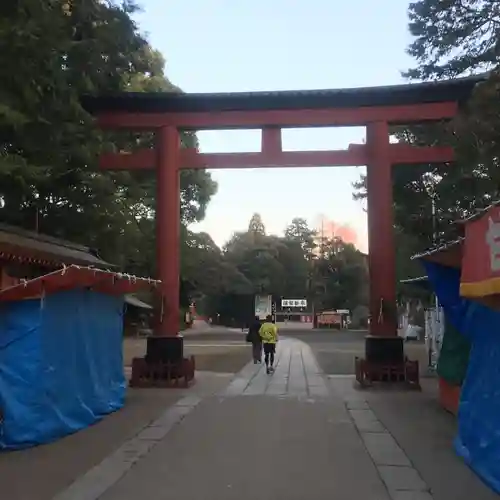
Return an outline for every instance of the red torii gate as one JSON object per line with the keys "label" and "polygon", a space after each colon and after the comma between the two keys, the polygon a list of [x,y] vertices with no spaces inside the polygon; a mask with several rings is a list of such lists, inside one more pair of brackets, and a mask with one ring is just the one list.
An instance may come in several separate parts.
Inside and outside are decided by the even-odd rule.
{"label": "red torii gate", "polygon": [[[397,336],[396,293],[393,230],[391,167],[396,164],[445,163],[454,160],[453,150],[448,147],[419,147],[389,143],[389,126],[452,119],[457,113],[459,104],[467,99],[481,76],[448,81],[355,89],[212,94],[131,93],[82,98],[83,106],[97,117],[97,124],[103,128],[155,131],[157,140],[155,148],[131,153],[106,154],[101,157],[100,168],[114,170],[157,169],[157,209],[156,216],[158,277],[161,281],[162,304],[160,321],[154,335],[164,339],[166,349],[175,351],[174,357],[182,354],[182,338],[178,333],[179,303],[179,249],[180,211],[179,170],[184,169],[203,169],[331,166],[367,166],[370,316],[370,335],[381,337]],[[281,129],[289,127],[322,127],[327,126],[366,126],[366,145],[351,145],[347,150],[283,152],[281,142]],[[192,149],[181,149],[178,130],[251,129],[262,129],[262,152],[204,154]]]}

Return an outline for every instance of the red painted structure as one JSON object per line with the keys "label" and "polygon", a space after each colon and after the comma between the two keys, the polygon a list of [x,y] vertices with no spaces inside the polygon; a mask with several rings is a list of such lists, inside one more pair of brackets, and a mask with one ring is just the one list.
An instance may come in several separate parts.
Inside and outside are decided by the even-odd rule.
{"label": "red painted structure", "polygon": [[7,301],[16,301],[41,297],[45,294],[54,293],[79,288],[89,288],[94,291],[111,295],[123,295],[159,287],[160,283],[156,280],[132,276],[94,268],[71,265],[64,268],[4,289],[0,291],[0,302]]}
{"label": "red painted structure", "polygon": [[[157,257],[163,304],[160,322],[156,335],[170,337],[178,335],[179,241],[179,173],[180,169],[336,166],[367,165],[371,335],[394,336],[397,332],[393,230],[391,167],[398,164],[447,163],[453,161],[453,150],[447,147],[415,147],[404,144],[389,144],[389,126],[452,119],[456,114],[460,103],[467,99],[475,84],[481,81],[479,77],[451,81],[373,88],[294,92],[271,92],[220,94],[126,94],[83,98],[83,106],[96,116],[99,127],[155,131],[157,142],[155,149],[135,152],[102,155],[100,167],[104,169],[127,170],[156,168],[158,181],[157,204]],[[366,126],[366,145],[351,145],[347,150],[283,152],[281,144],[281,127],[319,127],[324,126]],[[204,154],[195,150],[181,149],[178,130],[235,129],[262,129],[262,147],[259,153],[238,153]]]}

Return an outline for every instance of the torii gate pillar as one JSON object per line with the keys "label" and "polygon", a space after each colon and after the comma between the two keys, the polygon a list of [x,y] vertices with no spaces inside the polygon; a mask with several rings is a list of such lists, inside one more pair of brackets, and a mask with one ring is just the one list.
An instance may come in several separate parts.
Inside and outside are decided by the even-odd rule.
{"label": "torii gate pillar", "polygon": [[179,176],[180,154],[180,140],[177,128],[173,126],[159,128],[156,134],[156,151],[157,155],[156,170],[157,195],[156,200],[156,256],[157,274],[161,282],[161,301],[157,327],[154,335],[161,337],[177,337],[179,329],[179,313],[180,247],[180,181]]}
{"label": "torii gate pillar", "polygon": [[[189,360],[183,361],[183,337],[179,332],[180,315],[179,298],[180,266],[180,139],[177,127],[173,126],[167,126],[156,129],[155,162],[157,191],[155,220],[156,228],[156,256],[157,276],[161,281],[155,328],[153,336],[148,338],[147,347],[146,362],[157,361],[175,366],[190,366],[182,376],[187,376],[186,380],[194,378],[194,360],[190,365]],[[169,374],[167,380],[175,379],[174,374]]]}
{"label": "torii gate pillar", "polygon": [[370,335],[384,337],[397,335],[396,290],[395,255],[393,229],[393,200],[391,170],[392,169],[389,138],[389,130],[387,122],[381,121],[367,124],[366,131],[366,141],[369,152],[366,176],[367,182],[368,234],[369,251],[368,256],[369,263],[370,325],[369,329]]}

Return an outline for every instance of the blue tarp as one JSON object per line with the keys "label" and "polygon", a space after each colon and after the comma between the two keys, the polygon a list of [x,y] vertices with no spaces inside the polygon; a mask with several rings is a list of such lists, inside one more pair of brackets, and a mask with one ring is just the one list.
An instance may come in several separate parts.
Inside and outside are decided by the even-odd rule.
{"label": "blue tarp", "polygon": [[462,389],[458,415],[458,434],[455,440],[455,449],[469,465],[491,488],[500,494],[500,313],[475,301],[462,298],[459,293],[460,279],[460,271],[430,262],[424,262],[429,278],[449,320],[457,330],[471,341],[472,345],[467,372]]}
{"label": "blue tarp", "polygon": [[49,442],[93,424],[105,415],[122,407],[124,403],[126,386],[123,370],[122,351],[123,315],[123,297],[115,297],[81,289],[51,294],[42,299],[28,300],[2,304],[0,308],[0,409],[2,416],[0,422],[0,449],[17,449]]}

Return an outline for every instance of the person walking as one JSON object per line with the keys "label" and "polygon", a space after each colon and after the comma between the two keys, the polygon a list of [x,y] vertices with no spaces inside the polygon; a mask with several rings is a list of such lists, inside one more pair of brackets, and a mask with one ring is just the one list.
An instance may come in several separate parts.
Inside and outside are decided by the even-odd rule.
{"label": "person walking", "polygon": [[247,341],[252,344],[252,352],[254,364],[262,363],[262,340],[259,333],[260,332],[261,324],[260,317],[256,316],[251,324],[250,323],[249,330],[247,336]]}
{"label": "person walking", "polygon": [[272,321],[272,316],[268,315],[265,321],[260,328],[259,333],[262,340],[264,352],[266,368],[266,373],[269,374],[274,372],[274,361],[276,349],[276,345],[278,341],[278,330],[276,326]]}

